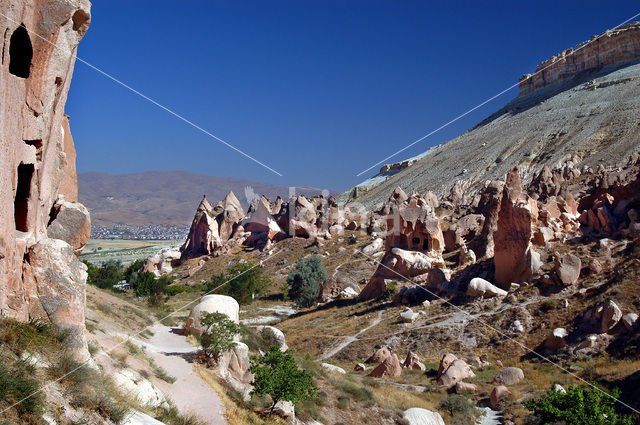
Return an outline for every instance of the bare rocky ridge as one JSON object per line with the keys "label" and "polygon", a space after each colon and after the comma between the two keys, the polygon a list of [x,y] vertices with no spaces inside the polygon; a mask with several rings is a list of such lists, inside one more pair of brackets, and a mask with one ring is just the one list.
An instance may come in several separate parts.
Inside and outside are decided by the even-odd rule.
{"label": "bare rocky ridge", "polygon": [[[456,185],[468,196],[477,192],[487,180],[501,179],[513,166],[520,165],[523,182],[527,184],[545,165],[552,169],[561,161],[573,155],[579,165],[595,168],[600,164],[612,164],[639,150],[640,125],[640,58],[637,45],[640,41],[640,32],[636,23],[624,30],[601,39],[600,45],[615,46],[617,42],[621,50],[607,50],[606,59],[593,66],[595,59],[584,58],[584,67],[576,65],[575,71],[557,69],[558,76],[547,80],[550,84],[522,94],[472,129],[451,141],[431,149],[421,158],[379,184],[346,192],[338,197],[339,204],[355,201],[369,208],[381,205],[396,187],[402,187],[406,192],[417,191],[421,193],[432,190],[440,197],[449,196],[452,186]],[[595,50],[587,48],[579,51],[586,55],[594,54]],[[569,63],[570,57],[560,60],[556,59],[559,65]]]}
{"label": "bare rocky ridge", "polygon": [[638,60],[640,56],[640,22],[634,22],[591,38],[592,39],[572,48],[568,49],[538,65],[534,74],[527,74],[520,79],[520,95],[526,95],[540,88],[558,84],[573,78],[581,73],[600,68],[609,65],[616,65]]}
{"label": "bare rocky ridge", "polygon": [[0,315],[24,321],[47,318],[69,331],[72,345],[81,357],[87,357],[84,319],[86,270],[73,253],[80,250],[88,238],[88,213],[77,201],[77,179],[75,165],[75,152],[64,108],[74,66],[76,50],[90,23],[90,4],[88,0],[55,1],[25,0],[5,0],[0,3],[0,8],[9,18],[0,18],[4,35],[0,87],[0,113],[3,118],[0,129],[0,202],[4,207],[0,212]]}

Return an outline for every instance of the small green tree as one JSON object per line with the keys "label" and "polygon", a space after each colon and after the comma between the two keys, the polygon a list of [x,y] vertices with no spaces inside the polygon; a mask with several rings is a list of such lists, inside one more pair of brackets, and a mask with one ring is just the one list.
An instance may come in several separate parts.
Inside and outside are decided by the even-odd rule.
{"label": "small green tree", "polygon": [[313,382],[312,374],[299,368],[290,350],[283,353],[277,346],[270,346],[264,356],[252,356],[250,370],[254,376],[252,396],[259,396],[269,395],[273,401],[270,410],[270,416],[279,401],[288,401],[294,404],[311,398],[316,395],[317,389]]}
{"label": "small green tree", "polygon": [[124,270],[123,273],[123,279],[130,283],[137,278],[138,273],[141,271],[146,261],[142,259],[139,259],[129,264]]}
{"label": "small green tree", "polygon": [[457,394],[451,394],[441,401],[439,405],[439,408],[448,412],[452,418],[465,419],[470,423],[475,423],[475,410],[474,406],[468,398],[463,395]]}
{"label": "small green tree", "polygon": [[288,274],[287,283],[289,288],[288,292],[289,298],[301,307],[310,307],[316,302],[320,293],[321,285],[327,278],[323,263],[322,257],[318,256],[313,256],[307,259],[300,259],[295,268]]}
{"label": "small green tree", "polygon": [[149,296],[155,296],[163,294],[165,289],[172,281],[168,276],[162,276],[156,279],[155,275],[151,272],[143,272],[138,274],[135,280],[131,282],[131,284],[135,291],[136,296],[140,297]]}
{"label": "small green tree", "polygon": [[121,280],[122,280],[122,266],[119,261],[111,260],[104,263],[99,267],[87,261],[83,261],[87,267],[87,271],[88,275],[87,282],[88,283],[103,289],[110,288]]}
{"label": "small green tree", "polygon": [[205,328],[203,333],[200,338],[202,348],[206,355],[218,361],[221,354],[233,348],[235,344],[234,337],[242,332],[242,327],[233,321],[227,316],[219,312],[208,313],[204,312],[201,316],[200,322]]}
{"label": "small green tree", "polygon": [[619,416],[614,409],[615,399],[619,398],[620,392],[617,388],[611,391],[611,398],[599,390],[591,387],[581,386],[570,386],[564,393],[550,389],[545,396],[537,400],[532,399],[525,402],[525,406],[537,416],[541,423],[545,424],[562,423],[568,425],[632,425],[632,419],[630,415]]}
{"label": "small green tree", "polygon": [[244,305],[252,303],[255,296],[260,296],[264,294],[270,285],[270,279],[264,275],[263,269],[250,262],[238,263],[228,268],[226,274],[222,273],[212,276],[207,284],[207,293],[220,285],[221,287],[215,292],[231,296],[240,304]]}

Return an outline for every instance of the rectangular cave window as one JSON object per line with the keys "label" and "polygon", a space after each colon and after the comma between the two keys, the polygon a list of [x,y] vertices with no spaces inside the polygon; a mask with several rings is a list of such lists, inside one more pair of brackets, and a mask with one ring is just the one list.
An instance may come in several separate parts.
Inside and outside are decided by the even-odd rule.
{"label": "rectangular cave window", "polygon": [[24,143],[28,145],[33,146],[36,148],[36,159],[39,163],[42,159],[42,148],[43,144],[41,139],[38,139],[34,140],[24,140]]}
{"label": "rectangular cave window", "polygon": [[422,249],[426,251],[430,250],[429,249],[429,242],[428,238],[425,238],[424,240]]}
{"label": "rectangular cave window", "polygon": [[16,230],[24,232],[28,232],[28,205],[31,189],[31,185],[34,172],[34,164],[20,164],[18,167],[18,181],[14,205],[14,214]]}

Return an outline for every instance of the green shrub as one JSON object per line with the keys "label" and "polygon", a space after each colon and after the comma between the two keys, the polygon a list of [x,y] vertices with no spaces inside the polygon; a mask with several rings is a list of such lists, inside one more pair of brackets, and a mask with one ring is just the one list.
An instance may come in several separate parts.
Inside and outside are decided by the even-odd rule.
{"label": "green shrub", "polygon": [[200,338],[202,347],[206,355],[213,358],[217,361],[221,354],[233,348],[235,344],[234,337],[242,332],[241,326],[230,319],[222,313],[215,312],[213,313],[203,313],[200,322],[206,328]]}
{"label": "green shrub", "polygon": [[138,274],[137,278],[131,282],[131,284],[135,291],[136,296],[140,297],[156,295],[160,295],[164,293],[166,287],[172,283],[171,279],[167,276],[162,276],[156,279],[155,275],[151,272],[143,272]]}
{"label": "green shrub", "polygon": [[182,286],[176,285],[172,285],[174,286],[167,286],[164,291],[164,293],[168,296],[173,296],[177,295],[186,291],[186,288]]}
{"label": "green shrub", "polygon": [[461,416],[467,418],[471,416],[472,419],[475,415],[473,415],[474,411],[474,406],[468,398],[462,395],[456,394],[449,395],[443,400],[439,403],[439,408],[446,411],[453,417],[457,417]]}
{"label": "green shrub", "polygon": [[392,280],[392,281],[386,284],[386,287],[382,297],[384,299],[390,299],[397,294],[399,290],[398,286],[398,282],[396,280]]}
{"label": "green shrub", "polygon": [[270,415],[278,401],[289,401],[295,405],[301,401],[310,399],[316,395],[317,389],[313,382],[312,374],[298,367],[290,349],[284,353],[276,346],[271,346],[263,357],[252,356],[250,370],[254,376],[252,396],[262,396],[269,395],[272,400]]}
{"label": "green shrub", "polygon": [[571,386],[563,393],[550,389],[545,396],[537,400],[529,400],[524,403],[527,408],[532,411],[539,422],[544,424],[561,423],[568,425],[632,425],[633,421],[630,415],[619,416],[614,409],[615,399],[620,398],[620,392],[617,388],[611,391],[611,398],[596,388],[581,386]]}
{"label": "green shrub", "polygon": [[541,310],[545,312],[548,312],[556,309],[558,304],[558,300],[554,299],[549,299],[545,301],[544,301],[541,306]]}
{"label": "green shrub", "polygon": [[122,278],[128,282],[132,282],[137,276],[137,275],[142,269],[146,261],[142,259],[138,259],[127,266],[124,270],[122,274]]}
{"label": "green shrub", "polygon": [[103,289],[111,288],[123,279],[123,269],[122,265],[119,261],[111,260],[104,263],[99,267],[85,260],[82,261],[87,265],[87,272],[88,274],[87,283],[91,284]]}
{"label": "green shrub", "polygon": [[240,304],[244,305],[252,303],[254,298],[261,296],[266,292],[271,283],[270,279],[264,275],[263,269],[250,262],[242,262],[234,265],[228,268],[226,273],[221,273],[211,277],[205,289],[208,292],[215,290],[216,293],[224,294],[232,297]]}
{"label": "green shrub", "polygon": [[316,303],[320,293],[321,285],[327,278],[323,263],[322,257],[318,256],[313,256],[308,259],[300,259],[295,267],[289,274],[287,280],[289,297],[300,307],[310,307]]}
{"label": "green shrub", "polygon": [[28,368],[24,365],[16,369],[12,370],[0,362],[0,411],[16,403],[15,408],[20,415],[25,414],[37,414],[42,411],[44,404],[44,396],[42,392],[38,392],[40,389],[38,381],[29,377],[33,373],[29,373]]}

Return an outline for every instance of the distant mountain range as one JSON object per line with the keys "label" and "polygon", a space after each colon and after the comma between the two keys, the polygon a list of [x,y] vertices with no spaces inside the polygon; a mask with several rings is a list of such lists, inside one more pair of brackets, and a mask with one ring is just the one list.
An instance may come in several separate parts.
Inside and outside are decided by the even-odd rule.
{"label": "distant mountain range", "polygon": [[[80,201],[88,207],[91,213],[92,224],[102,226],[112,226],[116,224],[126,224],[134,226],[166,224],[184,226],[189,226],[203,193],[213,205],[223,198],[230,189],[247,208],[252,194],[264,195],[272,199],[279,195],[285,199],[289,198],[289,188],[258,181],[204,175],[183,171],[154,171],[140,173],[115,175],[99,172],[80,173],[78,177]],[[313,196],[321,193],[321,189],[308,187],[296,187],[296,194],[303,194]]]}

